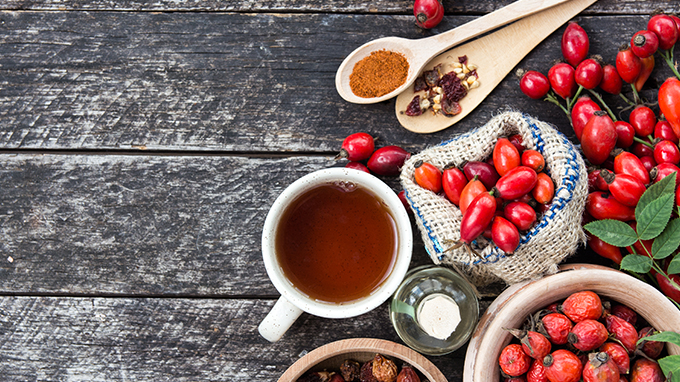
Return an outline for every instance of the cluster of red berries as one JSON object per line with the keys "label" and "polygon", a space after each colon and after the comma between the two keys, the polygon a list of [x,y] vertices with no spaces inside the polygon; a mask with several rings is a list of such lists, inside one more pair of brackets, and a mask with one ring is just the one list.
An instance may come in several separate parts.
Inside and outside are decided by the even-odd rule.
{"label": "cluster of red berries", "polygon": [[360,132],[349,135],[345,138],[342,144],[340,152],[335,159],[349,159],[345,166],[346,167],[382,176],[395,176],[399,174],[400,170],[404,163],[411,155],[411,154],[399,146],[390,145],[375,150],[375,139],[369,134],[364,132]]}
{"label": "cluster of red berries", "polygon": [[415,163],[414,177],[418,185],[437,194],[443,193],[449,201],[458,207],[463,215],[460,230],[462,243],[469,245],[481,235],[492,240],[504,253],[511,254],[516,250],[520,241],[520,232],[530,229],[537,220],[537,210],[542,213],[552,201],[554,194],[554,184],[550,176],[543,172],[545,168],[545,159],[539,151],[524,149],[521,136],[514,135],[509,138],[499,138],[495,144],[492,157],[485,161],[469,161],[458,167],[451,165],[441,170],[432,164],[421,161]]}
{"label": "cluster of red berries", "polygon": [[[646,28],[635,33],[629,42],[618,51],[614,65],[602,65],[598,58],[588,58],[589,36],[577,23],[569,23],[562,37],[562,54],[566,61],[552,67],[547,77],[535,71],[527,72],[520,81],[520,89],[531,98],[542,98],[559,105],[567,114],[585,157],[591,165],[589,172],[589,187],[584,224],[594,220],[612,219],[626,222],[636,230],[635,209],[642,195],[650,185],[674,173],[680,172],[680,149],[678,145],[680,134],[680,81],[674,77],[665,81],[658,91],[659,114],[642,102],[637,94],[654,70],[655,54],[664,58],[676,76],[680,76],[672,62],[673,45],[680,39],[680,19],[673,15],[655,14],[648,21]],[[595,89],[598,85],[604,92],[620,96],[632,106],[627,120],[618,120]],[[589,247],[598,254],[620,264],[623,258],[621,249],[592,236],[588,242]],[[680,302],[680,290],[662,275],[657,273],[656,278],[663,293]],[[652,239],[628,247],[628,252],[651,256]],[[631,102],[622,93],[623,82],[629,83],[635,99]],[[680,205],[680,177],[676,176],[676,205]],[[585,88],[594,98],[579,95]],[[680,282],[680,275],[669,275],[676,283]],[[566,100],[565,108],[554,93]]]}
{"label": "cluster of red berries", "polygon": [[663,343],[655,341],[642,341],[637,345],[638,340],[654,334],[655,330],[647,325],[633,310],[622,304],[603,303],[599,296],[591,291],[582,291],[571,294],[561,304],[555,303],[529,317],[524,330],[509,330],[520,341],[506,346],[499,355],[499,365],[506,382],[603,382],[663,382],[665,378],[661,369],[656,361],[663,351]]}

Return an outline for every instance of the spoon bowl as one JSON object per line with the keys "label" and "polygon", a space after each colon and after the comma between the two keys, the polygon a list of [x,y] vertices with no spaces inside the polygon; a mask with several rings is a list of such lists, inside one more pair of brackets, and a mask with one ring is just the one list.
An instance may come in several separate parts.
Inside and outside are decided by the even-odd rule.
{"label": "spoon bowl", "polygon": [[400,124],[408,130],[418,133],[431,133],[445,129],[464,118],[482,102],[521,60],[542,41],[569,20],[597,0],[571,0],[565,3],[525,18],[499,30],[463,45],[458,46],[436,57],[428,63],[428,70],[438,64],[442,64],[442,74],[452,70],[449,66],[461,56],[467,56],[469,61],[477,66],[476,70],[479,77],[479,87],[469,90],[468,94],[459,101],[461,112],[451,117],[425,110],[421,116],[406,116],[405,110],[416,94],[412,85],[400,93],[395,103],[395,111]]}
{"label": "spoon bowl", "polygon": [[[396,96],[402,92],[412,84],[424,67],[432,58],[453,47],[477,36],[509,23],[562,3],[569,0],[519,0],[513,3],[463,25],[443,33],[422,39],[410,39],[395,37],[385,37],[371,41],[361,46],[348,55],[337,70],[336,77],[336,88],[341,97],[349,102],[360,104],[368,104],[380,102]],[[369,56],[373,51],[386,50],[403,54],[409,64],[409,68],[406,80],[403,84],[391,92],[378,97],[366,98],[360,97],[354,94],[350,86],[350,76],[356,63]]]}

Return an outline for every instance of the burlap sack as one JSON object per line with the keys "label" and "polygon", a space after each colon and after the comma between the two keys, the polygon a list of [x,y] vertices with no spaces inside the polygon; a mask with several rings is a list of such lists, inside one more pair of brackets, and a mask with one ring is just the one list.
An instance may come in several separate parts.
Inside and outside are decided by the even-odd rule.
{"label": "burlap sack", "polygon": [[[427,250],[434,263],[451,265],[463,272],[473,284],[480,286],[499,281],[511,284],[528,279],[533,279],[556,272],[558,264],[576,251],[579,244],[585,243],[585,235],[581,226],[581,219],[587,195],[587,171],[584,161],[572,143],[552,126],[517,112],[505,112],[493,118],[484,126],[414,155],[404,164],[401,174],[401,181],[416,217],[416,221]],[[519,247],[513,255],[508,256],[491,242],[481,236],[476,240],[475,247],[483,259],[473,255],[464,247],[451,249],[460,238],[459,228],[462,217],[460,210],[442,195],[438,195],[417,185],[414,180],[414,163],[421,159],[442,169],[450,164],[459,165],[466,161],[484,160],[492,155],[493,148],[498,138],[508,136],[520,133],[526,148],[538,150],[546,160],[546,171],[555,182],[555,197],[549,209],[530,230],[522,234]]]}

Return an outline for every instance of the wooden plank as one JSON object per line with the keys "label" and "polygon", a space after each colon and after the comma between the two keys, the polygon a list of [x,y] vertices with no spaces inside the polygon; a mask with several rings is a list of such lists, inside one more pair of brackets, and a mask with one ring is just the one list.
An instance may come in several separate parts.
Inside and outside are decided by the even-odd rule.
{"label": "wooden plank", "polygon": [[[84,2],[78,1],[41,0],[37,1],[6,0],[0,9],[17,10],[47,10],[51,11],[74,10],[82,10],[149,11],[253,12],[321,12],[344,13],[383,13],[412,14],[413,0],[389,0],[355,1],[348,0],[328,2],[313,0],[267,0],[257,1],[247,0],[239,1],[189,0],[180,2],[170,1],[118,1],[114,3],[101,0],[96,0]],[[678,12],[677,4],[662,0],[643,1],[631,0],[600,0],[585,12],[589,14],[648,14],[657,9],[663,9],[669,13]],[[453,0],[443,0],[446,15],[488,13],[512,2],[511,0],[493,1]]]}
{"label": "wooden plank", "polygon": [[[300,357],[315,348],[336,340],[358,337],[380,338],[401,343],[389,321],[387,303],[363,316],[339,320],[325,319],[303,314],[281,341],[271,344],[258,335],[257,326],[274,304],[274,300],[183,299],[24,297],[0,297],[0,373],[6,382],[36,380],[121,381],[274,381]],[[450,381],[461,380],[465,352],[463,348],[449,355],[429,358]],[[483,302],[482,311],[489,303]]]}
{"label": "wooden plank", "polygon": [[[552,105],[523,97],[513,76],[506,78],[481,107],[452,129],[429,135],[415,135],[398,126],[392,100],[374,105],[354,105],[343,101],[334,90],[334,74],[344,56],[371,38],[392,35],[414,38],[421,36],[408,16],[291,14],[70,12],[4,12],[0,38],[0,149],[110,149],[189,150],[253,152],[284,152],[299,151],[323,153],[336,151],[345,135],[364,130],[380,137],[383,144],[400,144],[415,152],[477,126],[507,106],[526,111],[557,126],[569,135],[568,120]],[[617,47],[646,24],[647,16],[581,17],[580,21],[591,37],[591,50],[613,63]],[[547,72],[551,61],[560,57],[561,27],[518,65]],[[465,16],[446,17],[441,28],[447,29],[471,19]],[[670,74],[659,59],[653,82],[657,83]],[[617,98],[610,97],[610,102],[621,104]]]}
{"label": "wooden plank", "polygon": [[[0,294],[76,294],[220,296],[274,296],[279,295],[267,277],[261,257],[261,230],[269,208],[281,191],[296,179],[310,172],[333,165],[335,161],[327,157],[297,157],[285,159],[263,159],[238,157],[68,155],[0,155]],[[412,265],[431,264],[417,233]],[[396,190],[400,190],[397,178],[386,179]]]}

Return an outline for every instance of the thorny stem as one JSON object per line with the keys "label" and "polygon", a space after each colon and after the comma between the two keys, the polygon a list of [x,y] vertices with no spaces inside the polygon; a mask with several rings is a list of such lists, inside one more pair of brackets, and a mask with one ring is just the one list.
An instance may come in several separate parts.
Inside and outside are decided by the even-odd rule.
{"label": "thorny stem", "polygon": [[667,64],[671,69],[677,78],[680,79],[680,74],[675,66],[673,56],[673,52],[674,46],[669,49],[670,50],[664,51],[661,54]]}
{"label": "thorny stem", "polygon": [[618,121],[618,120],[614,114],[608,106],[603,99],[600,94],[591,89],[588,89],[591,94],[600,102],[606,110],[610,117],[614,122]]}
{"label": "thorny stem", "polygon": [[640,138],[636,136],[633,137],[635,138],[633,138],[635,142],[638,142],[647,146],[652,149],[655,147],[647,141]]}

